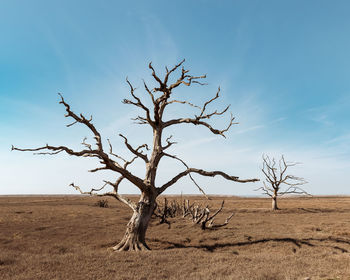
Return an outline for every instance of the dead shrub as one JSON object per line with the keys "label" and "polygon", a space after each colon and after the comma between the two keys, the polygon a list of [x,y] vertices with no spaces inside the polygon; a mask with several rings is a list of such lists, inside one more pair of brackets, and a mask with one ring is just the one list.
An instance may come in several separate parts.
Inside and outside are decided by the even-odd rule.
{"label": "dead shrub", "polygon": [[103,208],[107,208],[109,207],[108,204],[108,200],[104,199],[105,200],[99,200],[95,203],[95,207],[96,206]]}
{"label": "dead shrub", "polygon": [[183,219],[188,216],[191,221],[195,224],[199,224],[202,230],[219,228],[227,225],[234,214],[234,213],[227,217],[224,223],[218,224],[214,224],[214,218],[222,211],[224,204],[223,200],[220,208],[212,214],[212,210],[208,206],[204,207],[202,205],[190,204],[189,200],[183,200],[182,205],[177,202],[179,201],[174,200],[169,203],[165,197],[164,204],[158,203],[155,209],[153,214],[160,219],[160,224],[167,223],[170,229],[170,223],[168,218],[173,218],[177,216],[182,216]]}

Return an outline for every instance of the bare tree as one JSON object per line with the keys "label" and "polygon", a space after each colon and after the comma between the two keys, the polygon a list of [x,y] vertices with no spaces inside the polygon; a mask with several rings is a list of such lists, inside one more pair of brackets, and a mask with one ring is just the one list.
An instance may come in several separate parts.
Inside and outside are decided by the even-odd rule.
{"label": "bare tree", "polygon": [[[282,155],[280,160],[277,163],[274,157],[271,159],[268,155],[263,155],[263,164],[262,171],[266,179],[263,182],[264,186],[257,189],[258,190],[262,190],[264,194],[269,195],[272,199],[272,210],[278,210],[277,199],[278,196],[282,196],[286,194],[309,194],[304,190],[299,187],[307,183],[304,178],[303,178],[288,174],[286,174],[288,168],[294,166],[298,164],[297,162],[287,163]],[[283,190],[282,188],[284,184],[287,187]]]}
{"label": "bare tree", "polygon": [[[47,145],[37,148],[24,149],[11,146],[12,150],[23,151],[31,151],[41,154],[47,154],[51,155],[63,152],[73,156],[97,158],[102,165],[89,171],[96,172],[102,170],[112,170],[120,175],[115,182],[106,181],[102,187],[85,192],[78,186],[71,184],[75,189],[84,194],[114,197],[131,208],[133,213],[123,238],[113,249],[121,251],[132,250],[149,250],[145,240],[145,236],[148,225],[156,204],[156,198],[182,178],[188,175],[198,188],[203,191],[190,175],[194,173],[207,177],[221,176],[228,180],[242,183],[259,181],[256,179],[241,179],[236,176],[229,175],[221,171],[206,171],[201,169],[190,167],[181,159],[174,155],[168,153],[167,150],[176,143],[171,140],[171,136],[163,139],[165,129],[178,125],[187,124],[206,127],[211,133],[225,137],[225,133],[229,130],[234,123],[234,118],[232,114],[226,127],[222,129],[216,129],[207,121],[214,117],[221,116],[228,111],[230,105],[220,111],[216,110],[207,113],[208,106],[219,98],[220,87],[214,97],[207,101],[201,106],[197,106],[187,101],[175,99],[173,97],[173,91],[180,86],[205,85],[200,81],[207,76],[193,76],[182,66],[185,59],[171,69],[165,68],[166,72],[162,80],[156,72],[150,62],[149,67],[156,86],[151,90],[144,80],[143,83],[145,93],[150,99],[152,105],[148,107],[135,93],[135,88],[127,78],[126,81],[130,90],[131,99],[124,99],[122,103],[138,107],[144,113],[133,119],[136,123],[148,125],[153,130],[153,142],[151,150],[147,144],[143,144],[136,147],[132,146],[124,135],[120,134],[127,148],[134,156],[130,161],[113,152],[111,143],[108,139],[107,152],[99,132],[92,123],[92,118],[87,118],[82,114],[78,115],[72,111],[70,106],[60,94],[60,103],[65,107],[66,113],[65,117],[73,118],[73,122],[67,125],[69,127],[75,124],[79,123],[87,127],[93,134],[95,145],[87,143],[85,137],[82,143],[84,148],[78,152],[65,146],[55,146]],[[179,161],[186,168],[163,185],[157,186],[156,182],[157,170],[160,160],[165,157]],[[193,117],[182,117],[165,120],[163,118],[166,108],[176,103],[190,106],[200,111]],[[137,187],[141,191],[140,200],[136,203],[118,193],[118,187],[123,180],[127,180]],[[143,160],[146,170],[144,178],[138,177],[127,169],[135,160]],[[169,78],[179,72],[178,77],[170,84]],[[112,191],[100,193],[107,186],[112,186]]]}

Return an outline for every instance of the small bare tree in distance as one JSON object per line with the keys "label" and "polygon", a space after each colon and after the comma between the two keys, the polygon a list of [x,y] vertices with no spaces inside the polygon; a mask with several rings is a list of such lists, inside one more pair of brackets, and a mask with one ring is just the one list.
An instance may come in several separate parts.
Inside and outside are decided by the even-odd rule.
{"label": "small bare tree in distance", "polygon": [[[144,113],[133,119],[136,123],[149,126],[153,133],[153,143],[151,149],[145,144],[134,147],[124,135],[119,134],[128,150],[135,156],[129,160],[122,157],[113,151],[110,141],[104,142],[99,132],[93,124],[92,118],[87,118],[82,114],[75,114],[60,93],[60,103],[65,107],[66,113],[65,117],[73,118],[73,123],[66,125],[69,127],[78,123],[87,127],[93,135],[95,145],[88,144],[86,136],[82,143],[84,148],[78,152],[65,146],[55,146],[47,145],[37,148],[23,149],[12,146],[12,150],[23,151],[33,151],[39,154],[53,155],[63,152],[73,156],[97,158],[102,165],[89,171],[96,172],[102,170],[112,170],[120,175],[114,182],[106,181],[102,187],[85,192],[78,186],[73,183],[71,185],[82,194],[86,194],[113,197],[130,207],[134,213],[127,225],[126,232],[120,243],[112,248],[117,251],[134,251],[149,250],[145,238],[147,228],[153,212],[156,206],[156,198],[179,180],[188,175],[198,188],[203,192],[199,185],[195,182],[191,174],[195,173],[207,177],[221,176],[228,180],[243,183],[259,181],[256,179],[243,179],[225,173],[221,171],[208,171],[191,167],[178,157],[166,151],[177,142],[171,141],[171,135],[164,140],[163,136],[166,129],[177,125],[188,124],[206,127],[211,133],[225,137],[225,133],[229,130],[234,123],[234,118],[231,114],[227,127],[223,129],[215,128],[207,121],[213,117],[221,116],[228,111],[230,105],[220,111],[216,110],[207,113],[208,106],[219,97],[220,87],[214,97],[207,101],[201,106],[197,106],[187,101],[173,98],[173,91],[180,86],[205,85],[200,81],[207,76],[193,76],[182,66],[185,59],[171,69],[165,68],[166,72],[162,80],[149,62],[149,68],[156,85],[154,88],[149,88],[145,81],[143,82],[145,93],[151,101],[151,106],[147,107],[143,101],[135,93],[135,88],[127,78],[126,81],[130,90],[131,99],[124,99],[122,103],[138,107]],[[184,166],[184,170],[162,185],[157,186],[156,180],[158,164],[165,157],[176,160]],[[173,104],[181,104],[190,106],[198,110],[198,114],[193,117],[182,117],[164,120],[165,109]],[[124,180],[129,181],[140,190],[141,194],[137,203],[118,193],[119,184]],[[127,169],[136,160],[142,160],[145,165],[145,175],[142,179]],[[178,77],[169,83],[169,78],[179,71]],[[111,186],[113,191],[100,192],[107,186]],[[107,152],[104,146],[107,145]]]}
{"label": "small bare tree in distance", "polygon": [[[263,182],[264,186],[257,189],[258,190],[262,190],[264,194],[269,195],[272,199],[272,210],[278,210],[277,199],[278,196],[282,196],[286,194],[304,194],[309,195],[306,191],[299,187],[307,183],[304,178],[303,178],[288,174],[286,174],[288,168],[294,166],[298,164],[297,162],[287,163],[282,155],[280,160],[277,163],[274,157],[271,159],[268,155],[263,155],[263,164],[262,171],[266,179]],[[283,191],[283,184],[287,186]]]}

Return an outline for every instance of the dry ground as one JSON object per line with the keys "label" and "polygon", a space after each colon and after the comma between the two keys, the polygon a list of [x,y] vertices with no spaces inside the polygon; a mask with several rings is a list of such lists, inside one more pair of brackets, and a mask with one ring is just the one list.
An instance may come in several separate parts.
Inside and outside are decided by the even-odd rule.
{"label": "dry ground", "polygon": [[[269,210],[270,204],[269,199],[225,197],[225,212],[220,216],[223,220],[232,210],[236,213],[227,227],[216,230],[202,230],[187,220],[180,218],[173,218],[170,230],[166,224],[159,225],[157,219],[153,220],[148,232],[148,244],[154,251],[141,253],[127,252],[112,252],[109,248],[120,240],[131,213],[128,208],[109,198],[109,208],[100,208],[93,205],[99,198],[78,196],[24,197],[10,197],[2,196],[0,202],[0,279],[254,279],[350,279],[350,197],[306,198],[287,198],[280,200],[281,210],[275,213]],[[216,197],[210,203],[213,208],[218,207],[222,198]],[[205,200],[198,197],[189,197],[191,201],[196,200],[204,204]]]}

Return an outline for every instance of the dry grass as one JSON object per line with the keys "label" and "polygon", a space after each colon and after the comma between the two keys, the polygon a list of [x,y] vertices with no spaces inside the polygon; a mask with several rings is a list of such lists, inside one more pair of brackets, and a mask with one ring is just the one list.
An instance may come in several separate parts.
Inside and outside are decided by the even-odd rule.
{"label": "dry grass", "polygon": [[[269,210],[270,201],[266,199],[225,197],[226,201],[222,220],[232,211],[236,213],[227,227],[216,230],[202,230],[188,221],[180,218],[171,219],[172,223],[170,230],[166,224],[159,225],[157,219],[153,220],[148,232],[148,243],[154,251],[141,253],[127,252],[113,252],[107,249],[117,243],[123,235],[126,224],[131,214],[128,208],[111,199],[108,200],[109,209],[94,206],[98,198],[71,196],[52,196],[50,197],[0,197],[0,279],[203,279],[308,279],[350,279],[350,197],[310,198],[291,198],[281,199],[279,205],[283,210],[274,213]],[[210,203],[213,208],[220,206],[221,198],[215,198]],[[190,197],[191,201],[206,203],[201,197]]]}

